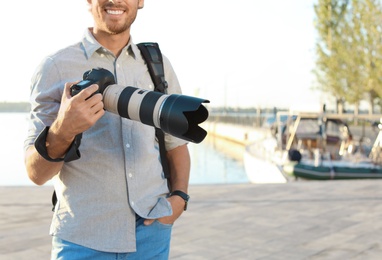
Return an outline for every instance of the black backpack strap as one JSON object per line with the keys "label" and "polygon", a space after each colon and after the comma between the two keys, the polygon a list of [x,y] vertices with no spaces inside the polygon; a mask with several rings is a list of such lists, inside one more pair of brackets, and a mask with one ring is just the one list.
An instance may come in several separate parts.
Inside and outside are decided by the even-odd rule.
{"label": "black backpack strap", "polygon": [[[79,159],[81,156],[79,149],[78,149],[81,143],[82,133],[79,133],[75,138],[75,139],[70,147],[70,148],[65,157],[64,161],[67,162],[68,162]],[[52,211],[54,212],[58,200],[57,199],[56,193],[54,189],[52,196]]]}
{"label": "black backpack strap", "polygon": [[161,162],[165,178],[169,178],[170,176],[170,171],[166,155],[165,142],[164,137],[164,133],[161,129],[157,128],[155,128],[155,131],[156,137],[158,140],[160,154]]}
{"label": "black backpack strap", "polygon": [[[155,91],[161,92],[166,94],[167,92],[168,85],[165,79],[163,63],[163,58],[158,44],[154,42],[145,42],[137,44],[137,45],[140,50],[143,57],[147,64],[148,70],[155,87]],[[158,141],[159,145],[160,155],[163,171],[166,178],[170,178],[170,170],[167,159],[166,154],[165,146],[164,133],[161,129],[157,128],[155,130],[156,137]]]}
{"label": "black backpack strap", "polygon": [[168,85],[165,79],[163,63],[163,58],[158,44],[154,42],[145,42],[137,44],[137,45],[140,50],[143,57],[147,64],[150,75],[155,86],[155,91],[161,92],[163,93],[167,93],[167,89]]}

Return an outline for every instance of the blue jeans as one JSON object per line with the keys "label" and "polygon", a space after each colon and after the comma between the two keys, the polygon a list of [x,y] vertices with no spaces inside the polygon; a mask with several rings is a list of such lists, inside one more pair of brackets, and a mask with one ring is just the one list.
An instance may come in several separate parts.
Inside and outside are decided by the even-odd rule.
{"label": "blue jeans", "polygon": [[143,225],[144,219],[139,218],[136,223],[136,231],[137,251],[130,253],[116,253],[102,252],[85,247],[66,241],[54,236],[52,242],[52,251],[51,260],[83,260],[87,259],[96,260],[120,260],[125,259],[132,260],[145,259],[167,260],[169,257],[170,243],[171,237],[172,225],[163,224],[157,221],[148,226]]}

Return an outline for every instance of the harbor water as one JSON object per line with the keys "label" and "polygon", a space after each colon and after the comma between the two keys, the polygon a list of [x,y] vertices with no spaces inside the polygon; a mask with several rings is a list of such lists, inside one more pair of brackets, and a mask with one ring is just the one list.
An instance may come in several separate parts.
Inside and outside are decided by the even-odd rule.
{"label": "harbor water", "polygon": [[[192,165],[190,179],[190,184],[216,184],[239,183],[247,183],[248,181],[244,168],[243,159],[244,146],[242,145],[227,141],[212,136],[209,136],[200,144],[189,143],[189,147]],[[0,113],[0,120],[1,124],[0,131],[0,142],[1,146],[0,153],[0,186],[34,185],[27,177],[24,165],[23,158],[24,154],[23,149],[24,141],[27,134],[27,113]]]}

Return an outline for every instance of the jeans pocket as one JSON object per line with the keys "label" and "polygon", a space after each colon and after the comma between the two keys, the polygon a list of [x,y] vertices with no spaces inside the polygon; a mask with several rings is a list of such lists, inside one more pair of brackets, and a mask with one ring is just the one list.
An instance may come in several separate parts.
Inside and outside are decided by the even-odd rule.
{"label": "jeans pocket", "polygon": [[174,223],[170,224],[160,222],[157,218],[157,220],[155,220],[153,224],[155,224],[159,226],[162,226],[164,228],[172,228],[173,224]]}

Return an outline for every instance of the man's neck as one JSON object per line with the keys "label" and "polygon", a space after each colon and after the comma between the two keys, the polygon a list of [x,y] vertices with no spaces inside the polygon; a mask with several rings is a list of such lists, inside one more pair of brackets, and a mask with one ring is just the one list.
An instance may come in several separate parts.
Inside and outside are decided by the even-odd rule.
{"label": "man's neck", "polygon": [[112,35],[98,30],[98,31],[93,28],[89,29],[95,38],[101,45],[109,50],[117,57],[119,56],[123,48],[128,44],[130,37],[130,30],[126,31],[123,33]]}

